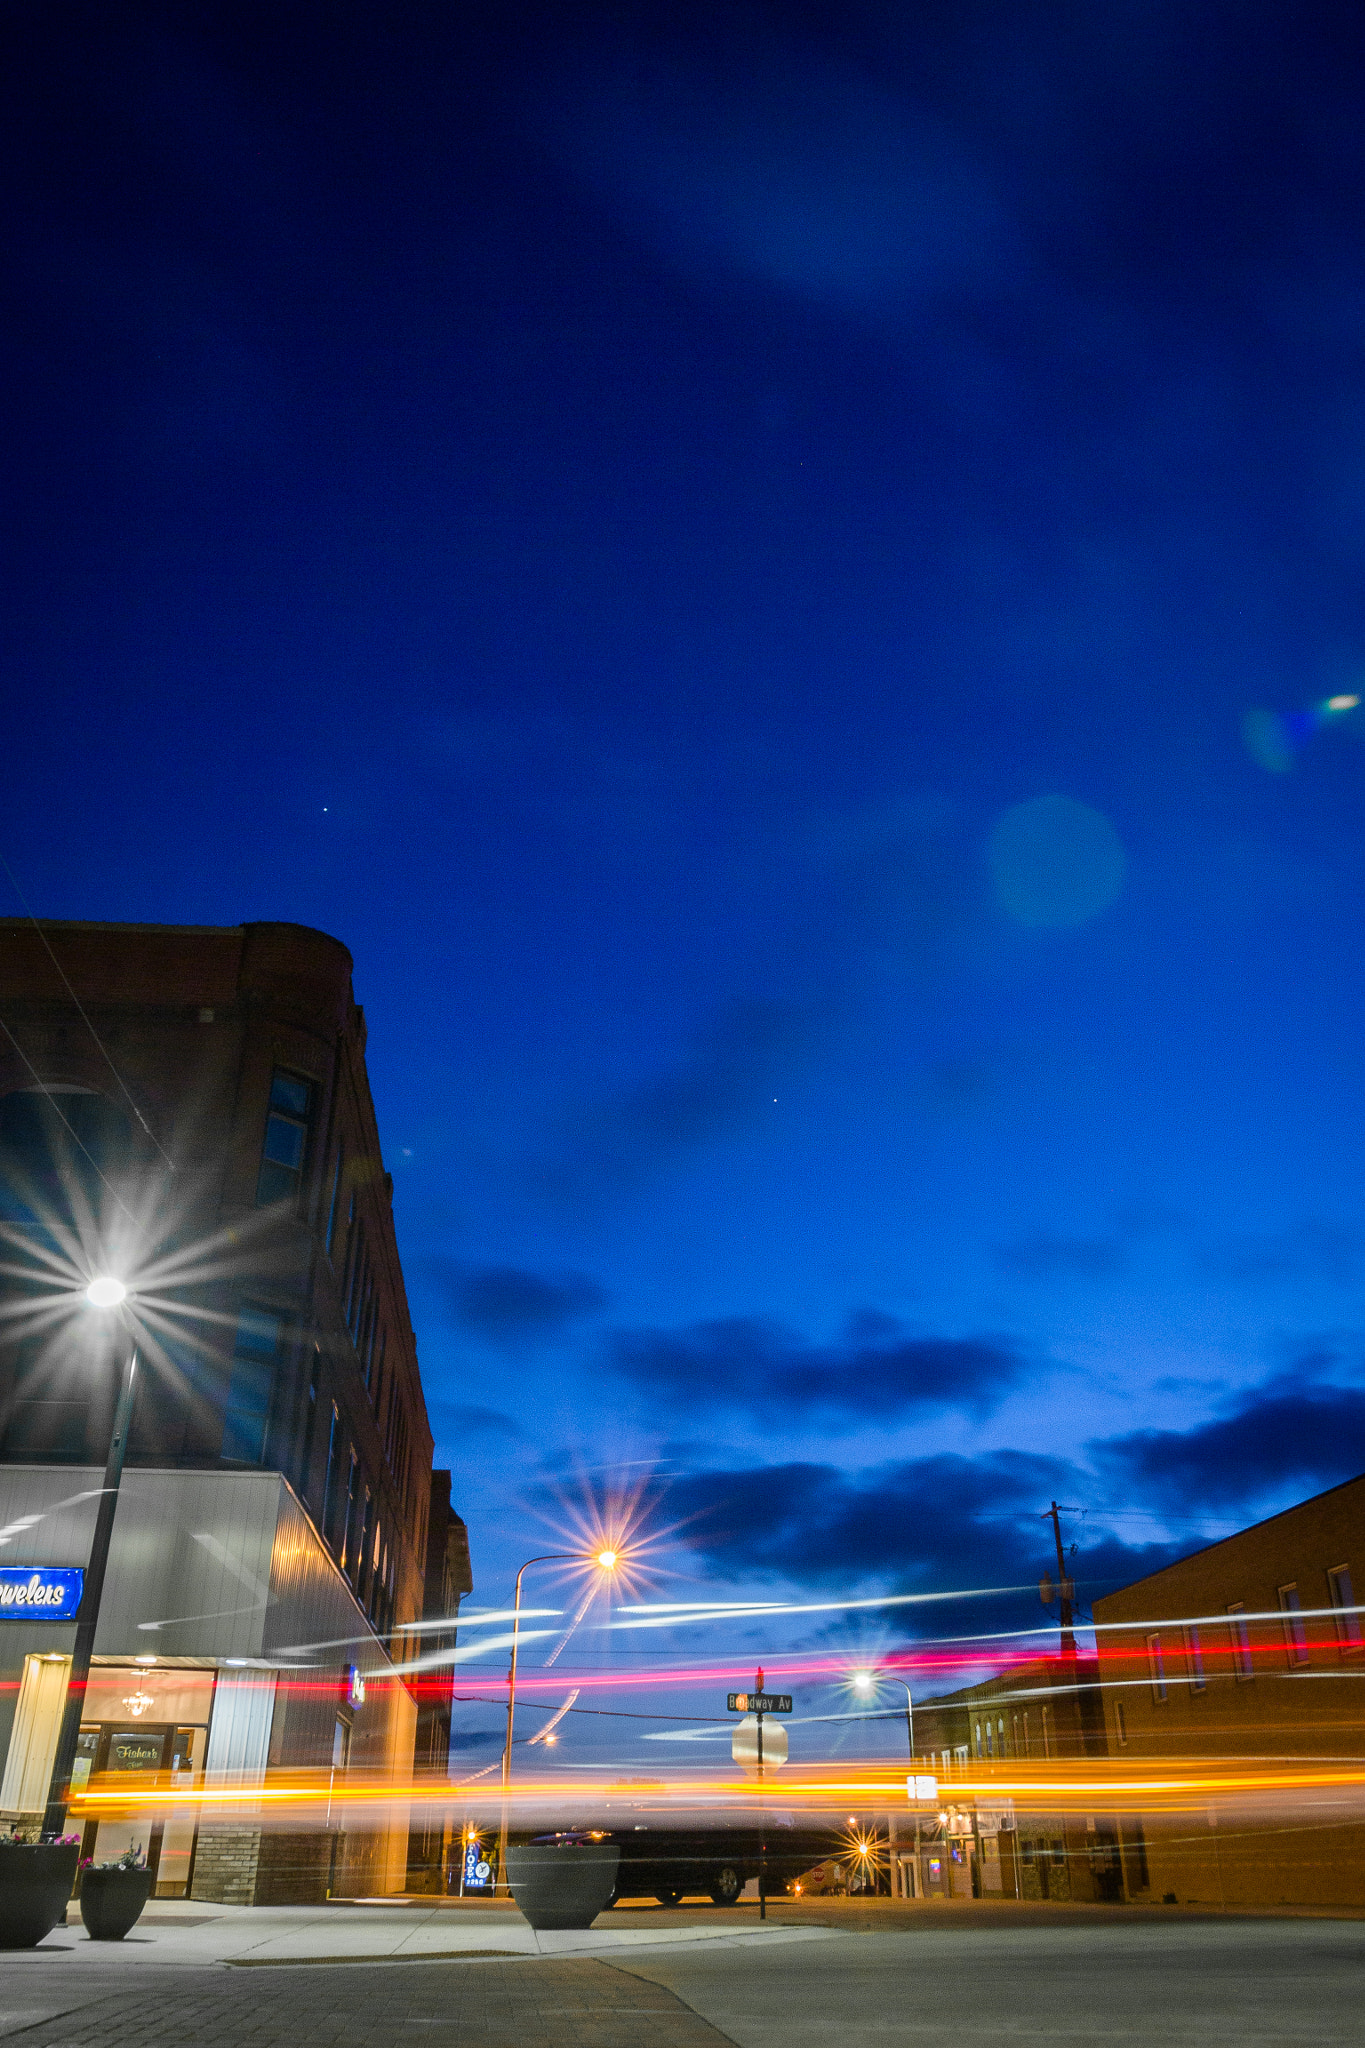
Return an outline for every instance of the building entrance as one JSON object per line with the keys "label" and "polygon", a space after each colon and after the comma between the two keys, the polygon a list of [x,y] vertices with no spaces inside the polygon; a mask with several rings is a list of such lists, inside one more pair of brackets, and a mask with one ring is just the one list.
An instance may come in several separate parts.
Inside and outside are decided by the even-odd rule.
{"label": "building entrance", "polygon": [[[141,1665],[93,1667],[72,1779],[73,1793],[94,1781],[117,1796],[121,1780],[171,1792],[191,1789],[202,1779],[215,1676],[213,1670]],[[80,1858],[111,1862],[130,1849],[141,1850],[152,1873],[155,1896],[186,1897],[192,1876],[197,1809],[168,1802],[144,1814],[87,1821],[83,1831]]]}

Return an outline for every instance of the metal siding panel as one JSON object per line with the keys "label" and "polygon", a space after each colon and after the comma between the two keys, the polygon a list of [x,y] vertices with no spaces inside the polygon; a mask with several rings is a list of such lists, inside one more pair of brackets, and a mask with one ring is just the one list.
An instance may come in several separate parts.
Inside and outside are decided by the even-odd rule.
{"label": "metal siding panel", "polygon": [[255,1671],[220,1673],[216,1686],[206,1754],[206,1780],[209,1785],[258,1781],[265,1776],[276,1681],[274,1672]]}
{"label": "metal siding panel", "polygon": [[[183,1655],[219,1658],[262,1654],[275,1528],[283,1487],[279,1474],[135,1469],[125,1475],[115,1522],[96,1647],[99,1656]],[[11,1531],[0,1550],[4,1563],[86,1564],[102,1474],[95,1469],[3,1466],[0,1470],[0,1533]],[[7,1677],[19,1669],[5,1624],[0,1624],[0,1669]],[[52,1648],[69,1649],[73,1631],[53,1626]],[[30,1515],[37,1518],[31,1527],[15,1529],[14,1524]]]}

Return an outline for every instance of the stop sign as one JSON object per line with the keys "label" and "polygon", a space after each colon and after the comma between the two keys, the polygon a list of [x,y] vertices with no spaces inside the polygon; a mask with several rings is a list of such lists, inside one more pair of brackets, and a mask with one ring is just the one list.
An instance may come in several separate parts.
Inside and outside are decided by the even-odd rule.
{"label": "stop sign", "polygon": [[[749,1714],[735,1725],[732,1735],[732,1756],[734,1761],[752,1775],[758,1775],[758,1718]],[[763,1772],[780,1767],[788,1759],[788,1741],[785,1726],[765,1715],[763,1723]]]}

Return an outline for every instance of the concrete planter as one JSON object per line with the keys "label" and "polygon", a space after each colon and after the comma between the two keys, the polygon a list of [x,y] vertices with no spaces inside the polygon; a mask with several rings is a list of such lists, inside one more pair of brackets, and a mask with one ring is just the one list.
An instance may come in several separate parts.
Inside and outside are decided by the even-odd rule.
{"label": "concrete planter", "polygon": [[64,1924],[66,1908],[75,1879],[80,1844],[7,1845],[0,1848],[0,1949],[34,1947],[59,1924]]}
{"label": "concrete planter", "polygon": [[148,1869],[102,1869],[91,1867],[83,1872],[80,1894],[80,1907],[83,1922],[91,1940],[122,1940],[138,1919],[150,1894],[152,1875]]}
{"label": "concrete planter", "polygon": [[509,1848],[507,1855],[508,1881],[515,1902],[531,1926],[537,1930],[586,1929],[611,1900],[615,1891],[620,1852],[616,1844],[605,1843],[535,1843]]}

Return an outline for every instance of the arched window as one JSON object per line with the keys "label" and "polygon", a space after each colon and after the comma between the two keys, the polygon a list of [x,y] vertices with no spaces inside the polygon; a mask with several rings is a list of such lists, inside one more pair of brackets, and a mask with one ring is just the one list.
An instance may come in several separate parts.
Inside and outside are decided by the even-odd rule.
{"label": "arched window", "polygon": [[112,1198],[110,1192],[126,1175],[133,1153],[132,1131],[126,1116],[113,1102],[93,1091],[54,1086],[46,1090],[18,1089],[0,1098],[0,1220],[31,1227],[74,1227],[84,1215],[100,1218]]}

